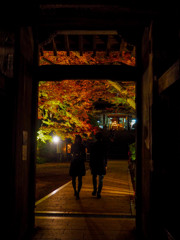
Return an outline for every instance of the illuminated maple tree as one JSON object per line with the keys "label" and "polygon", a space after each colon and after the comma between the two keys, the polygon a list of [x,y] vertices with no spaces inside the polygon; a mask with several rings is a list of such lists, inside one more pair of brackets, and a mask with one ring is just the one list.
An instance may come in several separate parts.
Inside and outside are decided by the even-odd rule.
{"label": "illuminated maple tree", "polygon": [[96,52],[96,53],[95,57],[92,51],[88,51],[84,52],[82,57],[78,51],[70,51],[70,55],[68,57],[66,52],[64,51],[57,51],[57,56],[54,56],[54,52],[52,51],[44,51],[42,56],[40,56],[39,61],[39,65],[50,65],[54,64],[59,65],[121,65],[122,63],[130,66],[134,66],[136,65],[135,52],[124,51],[123,50],[121,54],[119,51],[114,51],[110,52],[109,56],[106,55],[105,52]]}
{"label": "illuminated maple tree", "polygon": [[123,104],[129,109],[134,110],[135,108],[135,103],[133,106],[135,95],[128,97],[128,92],[117,83],[107,80],[65,80],[61,81],[55,81],[39,82],[39,90],[38,117],[41,121],[41,126],[38,132],[38,138],[42,141],[48,141],[52,139],[52,134],[56,134],[60,136],[63,140],[67,138],[74,139],[75,134],[79,134],[83,137],[89,137],[92,133],[96,133],[98,129],[96,121],[94,121],[96,113],[95,103],[99,101],[99,99],[107,103],[108,111],[119,111],[119,106]]}

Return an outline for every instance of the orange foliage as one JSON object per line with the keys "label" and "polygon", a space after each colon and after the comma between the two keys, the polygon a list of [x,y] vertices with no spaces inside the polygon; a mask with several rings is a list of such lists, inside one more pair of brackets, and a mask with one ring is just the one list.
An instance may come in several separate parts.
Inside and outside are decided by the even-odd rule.
{"label": "orange foliage", "polygon": [[135,60],[135,56],[133,56],[132,52],[122,51],[122,55],[119,51],[111,51],[108,57],[105,52],[96,52],[96,55],[94,56],[92,51],[86,52],[85,51],[81,57],[80,53],[76,51],[71,51],[69,56],[66,55],[68,54],[64,51],[58,51],[56,56],[55,57],[53,51],[44,51],[42,56],[40,56],[40,66],[43,65],[57,64],[58,65],[121,65],[121,63],[123,63],[131,66],[135,66],[136,62]]}
{"label": "orange foliage", "polygon": [[100,80],[86,80],[82,81],[74,80],[64,80],[60,82],[40,82],[39,89],[39,99],[38,118],[42,120],[42,125],[40,129],[45,133],[49,134],[53,132],[60,135],[62,139],[67,138],[73,138],[76,133],[82,134],[89,136],[97,131],[97,126],[94,126],[91,124],[90,117],[94,108],[93,103],[102,97],[106,100],[111,94],[111,98],[115,93],[104,94],[107,93],[107,89],[109,88],[108,82],[104,80],[98,81]]}

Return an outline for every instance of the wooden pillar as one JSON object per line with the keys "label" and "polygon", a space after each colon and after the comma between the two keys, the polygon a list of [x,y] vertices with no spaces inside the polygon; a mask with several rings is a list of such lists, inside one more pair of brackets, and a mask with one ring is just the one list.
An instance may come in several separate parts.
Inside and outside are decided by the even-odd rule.
{"label": "wooden pillar", "polygon": [[16,171],[15,180],[15,220],[14,225],[16,238],[19,239],[25,237],[28,232],[32,230],[34,219],[35,175],[35,151],[36,137],[35,126],[36,122],[37,92],[37,85],[34,81],[33,76],[34,52],[34,40],[32,27],[28,27],[18,27],[16,34],[15,65],[15,77],[17,84],[17,90],[16,109],[14,121],[15,126],[14,133],[14,143],[15,173]]}

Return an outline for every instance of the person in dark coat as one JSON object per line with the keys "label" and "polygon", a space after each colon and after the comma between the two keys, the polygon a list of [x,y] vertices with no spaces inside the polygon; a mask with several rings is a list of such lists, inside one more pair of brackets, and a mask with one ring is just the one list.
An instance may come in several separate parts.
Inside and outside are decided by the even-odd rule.
{"label": "person in dark coat", "polygon": [[[97,198],[101,198],[101,192],[103,185],[103,179],[105,174],[106,176],[107,162],[107,153],[106,148],[107,150],[106,143],[105,145],[103,141],[102,134],[99,132],[98,132],[95,137],[96,137],[97,141],[92,144],[90,154],[90,167],[92,175],[93,187],[94,191],[93,189],[92,195],[95,196],[97,195]],[[97,175],[99,176],[99,180],[98,187],[97,186]]]}
{"label": "person in dark coat", "polygon": [[[75,139],[75,143],[72,145],[71,150],[72,157],[69,173],[71,177],[72,175],[72,185],[74,190],[74,194],[76,197],[76,199],[79,199],[79,195],[82,185],[82,176],[85,176],[86,172],[85,167],[85,161],[86,157],[85,148],[83,144],[82,143],[82,139],[80,135],[76,135]],[[76,190],[76,179],[78,176],[78,190]]]}

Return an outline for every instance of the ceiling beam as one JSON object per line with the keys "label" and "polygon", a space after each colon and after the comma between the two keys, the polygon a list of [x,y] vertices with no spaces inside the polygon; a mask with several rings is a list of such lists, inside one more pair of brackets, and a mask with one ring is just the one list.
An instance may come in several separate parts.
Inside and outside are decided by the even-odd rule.
{"label": "ceiling beam", "polygon": [[118,35],[118,31],[114,30],[60,30],[56,32],[56,35]]}
{"label": "ceiling beam", "polygon": [[113,3],[111,0],[111,3],[105,4],[97,4],[99,3],[93,4],[84,4],[80,3],[72,4],[40,4],[40,10],[59,9],[72,9],[75,11],[80,9],[85,10],[92,10],[90,11],[96,10],[112,12],[116,12],[130,14],[135,14],[140,15],[138,14],[147,15],[156,15],[160,13],[160,12],[159,8],[155,5],[151,7],[147,8],[147,4],[145,1],[142,5],[142,3],[136,4],[136,7],[132,6],[132,4],[126,4],[126,6],[121,4]]}
{"label": "ceiling beam", "polygon": [[131,8],[126,7],[122,7],[118,5],[113,4],[113,7],[112,4],[108,5],[110,4],[104,5],[106,4],[79,4],[75,3],[77,4],[40,4],[40,9],[44,10],[47,9],[91,9],[91,10],[95,9],[99,9],[112,10],[117,9],[121,11],[122,12],[128,12],[132,11]]}
{"label": "ceiling beam", "polygon": [[124,81],[136,81],[138,77],[137,70],[137,68],[129,66],[123,65],[117,66],[119,65],[112,65],[108,66],[104,65],[68,65],[64,66],[60,65],[45,65],[37,68],[37,72],[36,79],[39,81],[58,81],[66,79],[97,79],[95,80],[102,79],[119,81],[123,80]]}

